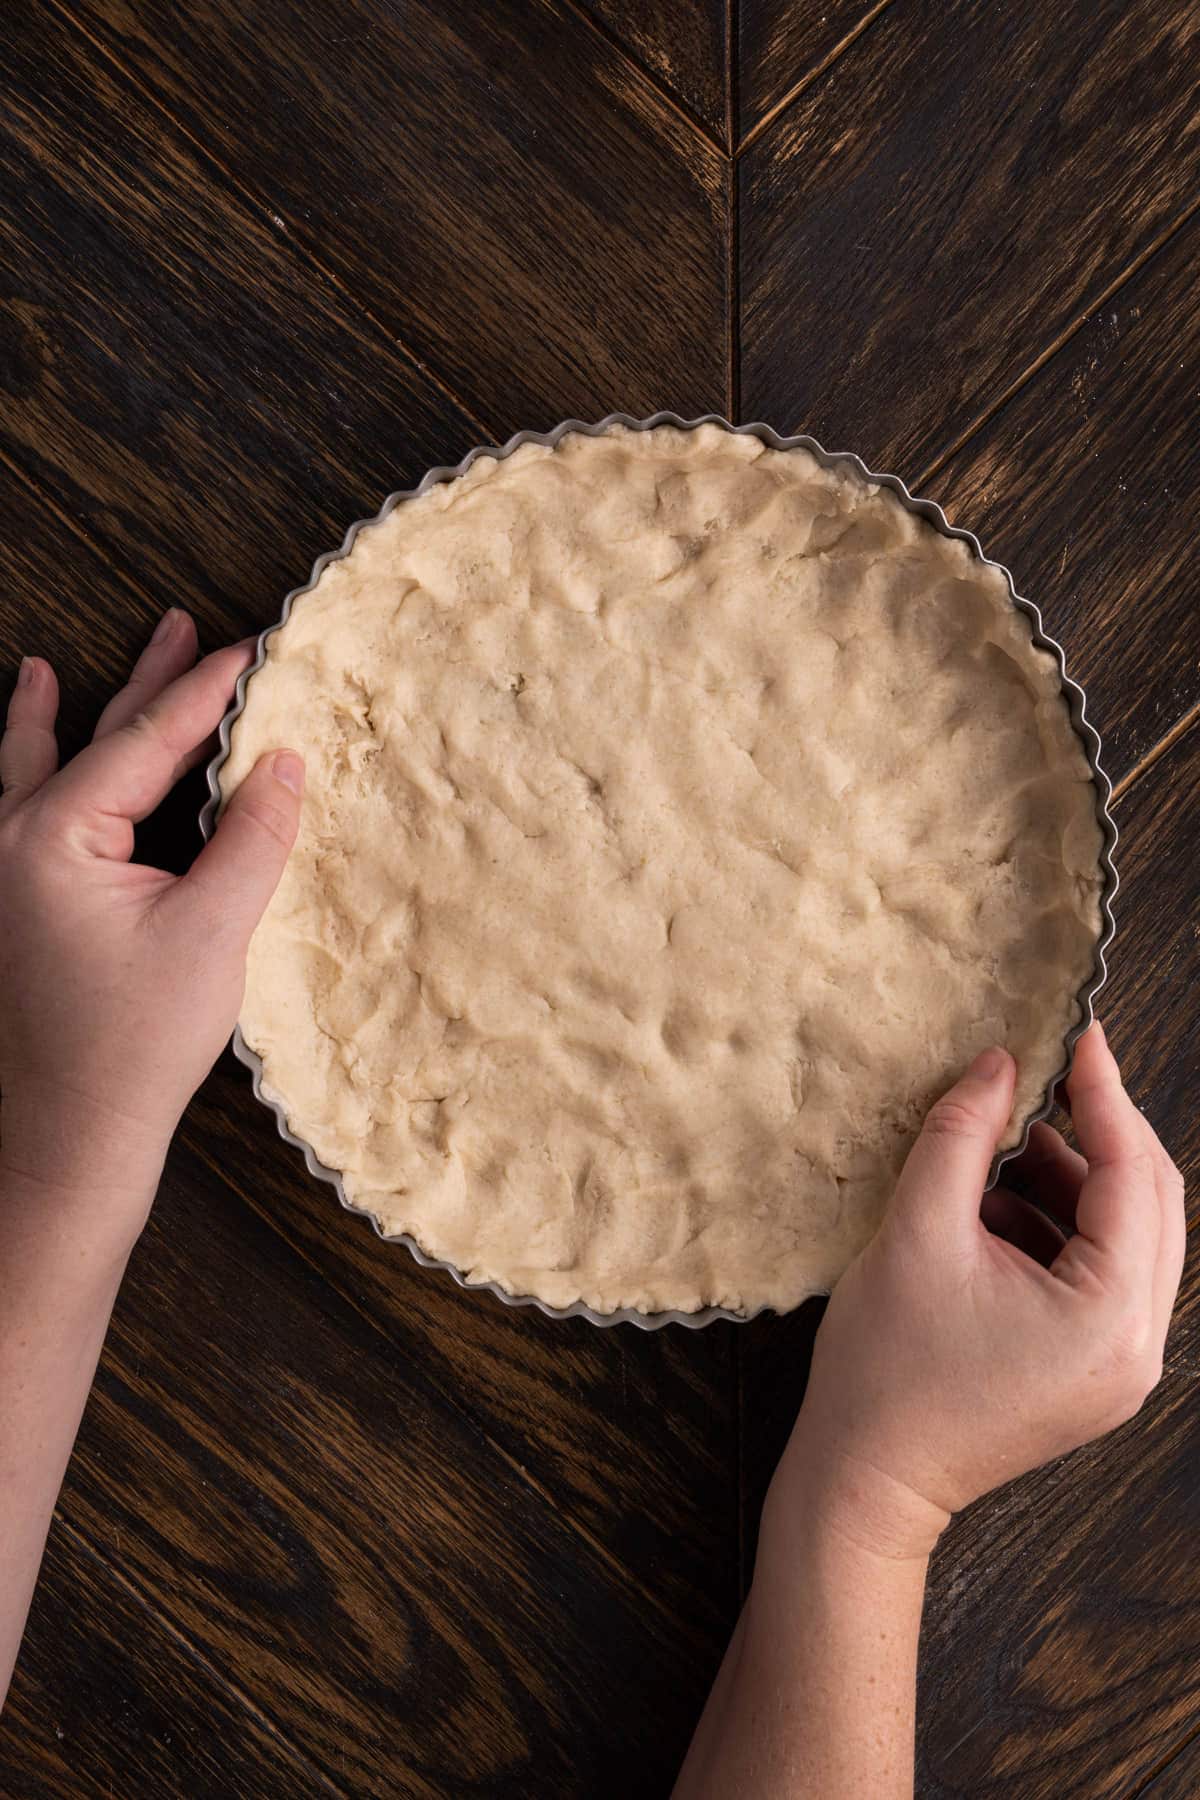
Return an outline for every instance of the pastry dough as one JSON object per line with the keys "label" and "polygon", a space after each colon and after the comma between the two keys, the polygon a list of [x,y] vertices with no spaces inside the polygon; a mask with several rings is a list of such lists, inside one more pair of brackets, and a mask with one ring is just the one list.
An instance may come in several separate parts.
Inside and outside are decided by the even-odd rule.
{"label": "pastry dough", "polygon": [[581,1299],[597,1309],[788,1308],[831,1285],[870,1236],[929,1103],[984,1045],[1006,1043],[1020,1069],[1009,1144],[1058,1071],[1100,935],[1101,844],[1095,788],[1051,655],[1037,648],[1001,574],[851,472],[824,470],[813,456],[707,425],[582,435],[489,457],[365,529],[269,638],[219,779],[226,798],[265,750],[292,745],[308,765],[300,838],[251,947],[241,1027],[294,1131],[343,1176],[348,1199],[468,1275],[560,1306]]}

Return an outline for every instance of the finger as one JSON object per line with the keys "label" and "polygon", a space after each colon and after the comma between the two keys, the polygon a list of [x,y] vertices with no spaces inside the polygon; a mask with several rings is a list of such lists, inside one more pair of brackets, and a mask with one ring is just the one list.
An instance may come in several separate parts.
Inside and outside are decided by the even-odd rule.
{"label": "finger", "polygon": [[137,822],[149,814],[184,772],[227,711],[237,679],[253,659],[250,645],[237,645],[212,653],[175,681],[131,719],[100,740],[89,745],[64,768],[54,783],[54,806],[70,813],[93,811]]}
{"label": "finger", "polygon": [[[199,764],[210,761],[216,753],[219,739],[218,730],[215,728],[181,759],[179,770],[181,775],[191,770]],[[253,634],[230,648],[251,651],[251,662],[257,650],[258,636]]]}
{"label": "finger", "polygon": [[1163,1147],[1147,1121],[1146,1127],[1153,1141],[1156,1183],[1160,1207],[1160,1238],[1152,1285],[1152,1300],[1157,1327],[1165,1340],[1184,1266],[1187,1242],[1186,1200],[1183,1176]]}
{"label": "finger", "polygon": [[148,643],[139,656],[126,684],[108,703],[101,714],[94,733],[94,740],[100,740],[121,726],[127,724],[171,683],[192,666],[197,655],[196,628],[190,616],[181,609],[173,608],[164,614]]}
{"label": "finger", "polygon": [[997,1187],[984,1194],[981,1209],[982,1222],[993,1235],[1002,1238],[1047,1269],[1063,1249],[1065,1241],[1063,1232],[1031,1203],[1005,1188]]}
{"label": "finger", "polygon": [[263,755],[225,806],[215,833],[186,875],[164,894],[161,904],[173,910],[185,910],[246,945],[277,885],[295,839],[300,815],[304,770],[302,759],[289,749]]}
{"label": "finger", "polygon": [[955,1223],[965,1232],[978,1230],[981,1196],[995,1149],[1011,1114],[1016,1065],[1004,1049],[997,1047],[981,1052],[964,1075],[931,1109],[907,1159],[892,1204],[897,1216],[915,1220],[936,1219],[939,1229]]}
{"label": "finger", "polygon": [[58,683],[51,665],[39,657],[25,657],[22,662],[17,681],[7,709],[6,728],[0,740],[0,818],[5,817],[41,787],[58,767],[58,747],[54,729],[58,705]]}
{"label": "finger", "polygon": [[1148,1126],[1123,1087],[1118,1068],[1098,1021],[1079,1039],[1068,1083],[1075,1134],[1089,1170],[1077,1200],[1075,1222],[1078,1234],[1127,1271],[1149,1277],[1155,1266],[1161,1233],[1161,1207],[1158,1197],[1154,1151]]}
{"label": "finger", "polygon": [[1150,1160],[1150,1147],[1145,1134],[1145,1120],[1124,1089],[1120,1073],[1100,1022],[1096,1020],[1077,1042],[1073,1066],[1065,1081],[1073,1127],[1090,1170],[1116,1163],[1146,1167]]}
{"label": "finger", "polygon": [[1074,1228],[1078,1196],[1087,1173],[1087,1164],[1081,1156],[1067,1145],[1059,1133],[1042,1120],[1031,1127],[1026,1148],[1003,1166],[1004,1180],[1027,1189],[1037,1205],[1051,1213],[1060,1224],[1069,1229]]}
{"label": "finger", "polygon": [[[219,741],[218,730],[214,729],[182,758],[181,772],[188,772],[199,764],[210,761],[216,753]],[[251,662],[257,652],[258,637],[255,633],[230,648],[251,651]]]}

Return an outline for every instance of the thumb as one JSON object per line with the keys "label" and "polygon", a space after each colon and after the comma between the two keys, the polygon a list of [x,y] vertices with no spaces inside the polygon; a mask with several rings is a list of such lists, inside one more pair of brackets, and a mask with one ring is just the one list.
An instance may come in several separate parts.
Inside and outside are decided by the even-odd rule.
{"label": "thumb", "polygon": [[996,1046],[978,1054],[962,1078],[933,1105],[903,1167],[892,1204],[894,1213],[928,1220],[932,1212],[941,1227],[952,1221],[963,1223],[978,1221],[980,1201],[996,1147],[1010,1116],[1016,1074],[1014,1061],[1005,1049]]}
{"label": "thumb", "polygon": [[197,906],[204,917],[221,922],[221,928],[247,943],[275,890],[297,834],[304,781],[303,759],[289,749],[262,756],[235,791],[219,819],[216,832],[174,890],[174,899]]}

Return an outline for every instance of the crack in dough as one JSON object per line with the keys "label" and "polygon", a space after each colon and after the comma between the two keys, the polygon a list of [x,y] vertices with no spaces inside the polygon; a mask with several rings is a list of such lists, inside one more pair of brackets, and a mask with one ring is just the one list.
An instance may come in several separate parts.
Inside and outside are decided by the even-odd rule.
{"label": "crack in dough", "polygon": [[475,461],[466,475],[396,508],[297,601],[249,686],[220,783],[227,798],[263,751],[288,743],[305,754],[308,774],[298,846],[251,945],[241,1024],[294,1131],[343,1176],[349,1198],[468,1274],[562,1306],[580,1298],[600,1310],[788,1307],[831,1285],[872,1233],[926,1107],[986,1043],[1006,1042],[1020,1070],[1008,1143],[1057,1073],[1100,931],[1101,841],[1094,787],[1050,655],[1038,650],[1000,575],[852,472],[710,427],[582,436]]}

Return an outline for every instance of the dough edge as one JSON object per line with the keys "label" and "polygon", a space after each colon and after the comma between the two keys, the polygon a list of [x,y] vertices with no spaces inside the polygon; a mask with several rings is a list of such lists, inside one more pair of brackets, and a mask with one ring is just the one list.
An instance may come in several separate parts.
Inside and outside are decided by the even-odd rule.
{"label": "dough edge", "polygon": [[[644,1313],[722,1307],[741,1314],[767,1307],[785,1311],[813,1293],[827,1292],[863,1236],[833,1233],[822,1255],[811,1244],[750,1273],[718,1255],[690,1274],[671,1250],[620,1276],[585,1266],[556,1268],[511,1256],[471,1255],[461,1235],[447,1237],[440,1231],[436,1207],[424,1215],[388,1194],[345,1153],[346,1141],[328,1130],[311,1095],[289,1080],[284,1044],[294,1020],[289,1006],[279,1018],[267,968],[279,915],[273,904],[255,938],[242,1021],[244,1040],[262,1057],[264,1096],[281,1106],[290,1127],[328,1166],[340,1169],[348,1202],[376,1217],[384,1234],[409,1233],[428,1255],[456,1266],[470,1284],[494,1282],[509,1293],[534,1296],[557,1308],[579,1301],[604,1314],[628,1307]],[[292,738],[271,702],[272,674],[281,668],[289,632],[314,611],[314,602],[336,601],[346,574],[374,560],[363,553],[403,538],[419,508],[438,520],[490,483],[499,494],[518,471],[544,459],[587,455],[586,446],[621,443],[636,463],[660,454],[694,460],[697,452],[730,452],[730,470],[756,463],[764,453],[763,441],[707,425],[690,429],[662,425],[643,432],[614,426],[602,439],[568,434],[553,451],[529,444],[505,457],[483,454],[465,474],[398,505],[382,522],[364,527],[348,557],[328,565],[316,587],[297,601],[289,624],[269,637],[267,662],[248,683],[245,708],[233,727],[230,754],[218,776],[222,799],[228,797],[261,751]],[[1058,970],[1058,990],[1044,995],[1040,1042],[1021,1064],[1016,1101],[1005,1147],[1017,1140],[1027,1116],[1041,1107],[1047,1087],[1065,1063],[1064,1040],[1081,1015],[1077,995],[1088,980],[1100,934],[1101,837],[1093,796],[1091,840],[1075,846],[1075,898],[1092,937],[1088,956]],[[975,584],[1028,630],[995,566],[980,565],[958,541],[943,539],[886,492],[850,473],[823,471],[803,450],[766,451],[772,459],[807,459],[812,477],[826,498],[874,500],[903,514],[912,542],[929,551],[935,542],[963,554],[955,579]],[[1027,675],[1041,685],[1047,709],[1043,724],[1062,754],[1058,771],[1092,786],[1092,772],[1069,720],[1054,660],[1029,643]],[[311,778],[305,817],[314,803]],[[469,588],[458,604],[471,606]]]}

